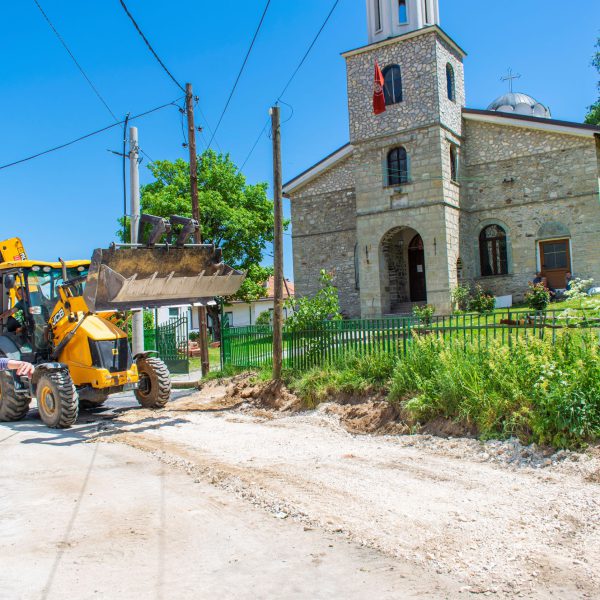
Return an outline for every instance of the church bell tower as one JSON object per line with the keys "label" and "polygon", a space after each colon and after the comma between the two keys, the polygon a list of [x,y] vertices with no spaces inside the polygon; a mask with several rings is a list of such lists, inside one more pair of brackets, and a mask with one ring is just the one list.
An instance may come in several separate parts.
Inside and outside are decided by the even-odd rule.
{"label": "church bell tower", "polygon": [[438,0],[367,0],[368,26],[368,34],[369,44],[381,41],[427,27],[440,24]]}

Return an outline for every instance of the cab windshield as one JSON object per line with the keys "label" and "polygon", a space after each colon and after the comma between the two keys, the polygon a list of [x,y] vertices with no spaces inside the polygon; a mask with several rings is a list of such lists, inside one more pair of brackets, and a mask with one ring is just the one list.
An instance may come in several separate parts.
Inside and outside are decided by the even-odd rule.
{"label": "cab windshield", "polygon": [[[48,346],[47,333],[48,322],[60,298],[58,288],[65,283],[63,278],[62,269],[43,266],[38,267],[34,266],[27,273],[27,288],[29,296],[29,312],[34,323],[34,344],[39,350]],[[74,296],[82,295],[88,270],[86,265],[67,269],[67,281],[74,281],[70,288]]]}

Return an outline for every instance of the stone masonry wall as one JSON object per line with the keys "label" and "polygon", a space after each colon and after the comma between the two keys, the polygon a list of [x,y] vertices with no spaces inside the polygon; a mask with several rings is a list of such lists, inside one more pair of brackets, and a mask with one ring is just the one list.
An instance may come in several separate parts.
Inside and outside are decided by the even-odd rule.
{"label": "stone masonry wall", "polygon": [[352,161],[350,157],[290,194],[293,229],[293,249],[295,289],[298,296],[312,296],[319,290],[320,272],[323,268],[334,275],[333,283],[338,287],[341,307],[344,314],[349,317],[360,316],[359,292],[356,288],[355,267],[354,259],[356,242],[356,205]]}
{"label": "stone masonry wall", "polygon": [[[591,277],[600,282],[600,206],[598,200],[598,167],[596,145],[593,139],[572,135],[549,133],[504,125],[491,125],[465,119],[465,138],[462,171],[466,181],[462,184],[461,257],[465,266],[464,278],[476,281],[497,295],[511,294],[519,301],[539,266],[538,247],[542,227],[550,223],[558,224],[570,232],[572,269],[575,276]],[[498,223],[507,231],[509,242],[509,275],[496,277],[480,277],[479,246],[479,233],[487,224]]]}

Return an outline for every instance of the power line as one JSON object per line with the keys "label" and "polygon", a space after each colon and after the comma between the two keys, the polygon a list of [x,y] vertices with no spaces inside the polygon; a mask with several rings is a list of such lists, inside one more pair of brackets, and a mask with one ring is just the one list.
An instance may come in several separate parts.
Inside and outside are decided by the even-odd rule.
{"label": "power line", "polygon": [[[70,141],[32,155],[4,165],[0,165],[0,170],[8,168],[31,160],[67,147],[116,127],[124,124],[127,120],[121,120],[105,127],[89,133]],[[177,99],[129,118],[128,120],[131,121],[138,119],[163,109],[169,106],[176,105],[175,103],[182,98],[177,98]]]}
{"label": "power line", "polygon": [[38,0],[33,0],[34,2],[52,30],[83,76],[95,94],[117,123],[118,119],[89,77],[68,46],[43,9]]}
{"label": "power line", "polygon": [[208,146],[209,148],[219,128],[228,108],[246,65],[264,21],[271,2],[271,0],[267,0],[266,5],[262,14],[261,18],[243,62],[229,96],[215,128],[215,130],[209,142]]}
{"label": "power line", "polygon": [[161,59],[153,48],[130,12],[123,0],[119,0],[121,5],[134,26],[139,34],[142,38],[150,51],[166,73],[171,79],[179,88],[182,92],[186,93],[185,89],[177,80],[172,74]]}
{"label": "power line", "polygon": [[[301,68],[305,62],[316,43],[331,17],[340,0],[335,0],[329,12],[317,33],[308,48],[298,65],[285,85],[282,91],[275,102],[275,104],[279,103]],[[240,170],[242,170],[249,160],[257,146],[263,134],[269,123],[269,119],[268,119],[251,149],[249,153],[244,161]]]}
{"label": "power line", "polygon": [[316,35],[297,67],[288,81],[284,87],[276,102],[279,102],[303,65],[330,19],[338,4],[340,0],[335,0],[335,1],[325,20]]}

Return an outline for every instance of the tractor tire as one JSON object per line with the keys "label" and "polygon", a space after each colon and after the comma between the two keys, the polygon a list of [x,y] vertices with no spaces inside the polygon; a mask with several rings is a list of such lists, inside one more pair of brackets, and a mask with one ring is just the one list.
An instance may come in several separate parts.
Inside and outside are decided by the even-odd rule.
{"label": "tractor tire", "polygon": [[90,393],[87,389],[86,391],[80,391],[78,395],[79,395],[79,405],[80,409],[87,410],[92,410],[103,406],[109,396],[108,392],[98,391],[94,390],[94,393]]}
{"label": "tractor tire", "polygon": [[65,429],[71,427],[77,420],[79,405],[78,395],[70,375],[66,372],[57,371],[43,374],[37,383],[36,394],[39,412],[42,420],[48,427]]}
{"label": "tractor tire", "polygon": [[15,384],[12,374],[4,372],[0,376],[0,421],[5,422],[10,422],[22,420],[27,415],[31,398],[15,394]]}
{"label": "tractor tire", "polygon": [[141,357],[136,361],[140,382],[140,387],[135,391],[135,395],[140,405],[145,408],[156,409],[163,408],[171,398],[171,377],[168,368],[162,360],[154,357]]}

